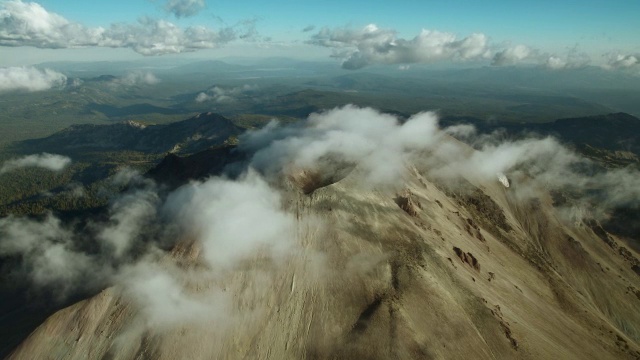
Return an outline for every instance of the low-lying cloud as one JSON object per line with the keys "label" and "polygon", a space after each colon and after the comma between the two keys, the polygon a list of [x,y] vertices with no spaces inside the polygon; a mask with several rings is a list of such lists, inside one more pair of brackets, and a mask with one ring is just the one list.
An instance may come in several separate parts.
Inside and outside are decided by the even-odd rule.
{"label": "low-lying cloud", "polygon": [[4,1],[0,10],[0,46],[29,46],[52,49],[97,46],[95,47],[129,48],[145,56],[179,53],[216,48],[236,39],[248,31],[245,27],[255,25],[251,23],[243,23],[233,27],[226,27],[216,31],[203,26],[191,26],[183,29],[166,20],[143,17],[136,23],[114,23],[107,28],[99,27],[91,28],[69,20],[57,14],[48,11],[39,4],[17,0]]}
{"label": "low-lying cloud", "polygon": [[152,72],[146,71],[133,71],[120,78],[116,78],[110,83],[115,86],[133,86],[154,85],[158,84],[160,81]]}
{"label": "low-lying cloud", "polygon": [[[37,288],[56,288],[56,297],[61,298],[76,290],[79,282],[84,281],[88,288],[88,281],[96,281],[100,276],[96,269],[96,265],[91,256],[77,249],[73,241],[73,232],[62,224],[60,220],[49,214],[43,221],[37,221],[9,216],[0,220],[0,256],[20,256],[23,260],[19,267],[14,268],[13,272],[27,277]],[[87,275],[91,273],[91,279],[87,279]]]}
{"label": "low-lying cloud", "polygon": [[54,88],[61,88],[65,86],[67,82],[67,78],[64,74],[48,69],[40,69],[33,67],[8,67],[6,68],[0,68],[0,92],[21,91],[32,92],[48,90]]}
{"label": "low-lying cloud", "polygon": [[256,149],[252,162],[253,166],[269,173],[277,172],[288,166],[303,169],[313,169],[320,162],[330,157],[340,162],[357,164],[365,171],[368,181],[375,184],[387,184],[395,181],[402,176],[408,157],[415,152],[429,148],[440,136],[437,131],[437,116],[430,112],[416,114],[401,125],[395,116],[381,113],[371,108],[363,108],[350,105],[310,116],[305,127],[279,127],[274,123],[260,130],[248,133],[241,138],[241,146],[250,150]]}
{"label": "low-lying cloud", "polygon": [[223,103],[232,102],[240,96],[250,95],[258,90],[258,85],[253,85],[246,84],[239,87],[228,88],[224,88],[219,86],[215,86],[211,88],[204,92],[201,92],[196,96],[195,101],[199,103],[206,102],[210,102]]}
{"label": "low-lying cloud", "polygon": [[[241,137],[240,147],[253,154],[251,165],[267,174],[289,169],[311,169],[326,168],[327,163],[358,165],[364,183],[375,185],[395,184],[404,177],[410,164],[418,164],[434,178],[439,178],[451,183],[460,178],[483,182],[496,182],[499,174],[522,180],[512,191],[520,192],[522,198],[536,196],[542,191],[568,191],[581,194],[581,201],[593,207],[592,216],[601,216],[617,206],[633,205],[640,203],[640,173],[633,169],[601,170],[589,160],[563,145],[553,137],[532,137],[516,140],[507,140],[497,135],[480,135],[472,125],[461,125],[440,129],[437,114],[429,112],[417,114],[406,120],[368,108],[360,108],[350,105],[309,116],[304,124],[282,126],[272,123],[261,129],[249,132]],[[465,139],[475,147],[473,152],[468,146],[450,139],[446,134]]]}
{"label": "low-lying cloud", "polygon": [[33,167],[41,168],[53,171],[60,171],[67,167],[72,162],[70,158],[65,156],[55,154],[44,153],[40,154],[29,155],[5,161],[0,168],[0,175],[20,168]]}
{"label": "low-lying cloud", "polygon": [[[147,326],[165,326],[181,323],[226,318],[230,310],[230,297],[220,287],[210,284],[223,273],[235,271],[242,262],[255,256],[275,266],[295,250],[296,215],[284,210],[280,193],[269,185],[262,176],[250,169],[236,180],[216,178],[190,183],[164,197],[160,195],[160,189],[151,181],[141,181],[130,171],[126,170],[123,174],[114,176],[114,182],[130,184],[130,189],[111,202],[105,219],[91,221],[82,229],[66,224],[51,214],[40,220],[14,217],[0,218],[0,256],[11,256],[20,259],[19,271],[14,271],[14,275],[22,275],[38,289],[46,290],[61,298],[79,291],[113,285],[127,298],[139,306]],[[175,265],[164,249],[170,248],[182,241],[201,249],[202,256],[196,261],[202,266],[195,268],[183,268]],[[193,283],[207,285],[197,293],[193,291]]]}

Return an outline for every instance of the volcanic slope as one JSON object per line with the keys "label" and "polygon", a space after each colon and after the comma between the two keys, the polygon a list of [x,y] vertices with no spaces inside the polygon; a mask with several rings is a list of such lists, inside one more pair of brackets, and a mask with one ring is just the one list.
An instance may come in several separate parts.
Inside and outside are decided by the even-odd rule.
{"label": "volcanic slope", "polygon": [[459,185],[445,184],[410,164],[406,176],[393,187],[363,186],[360,167],[330,185],[310,189],[309,176],[285,176],[273,185],[280,190],[283,209],[294,218],[292,251],[282,251],[276,262],[259,252],[214,277],[193,276],[206,267],[203,248],[186,232],[171,251],[158,260],[158,267],[172,273],[194,297],[218,288],[229,303],[207,303],[213,316],[189,316],[156,326],[144,319],[144,309],[129,299],[119,286],[110,287],[96,295],[53,314],[10,355],[9,359],[356,359],[639,359],[640,351],[640,280],[631,267],[638,266],[636,254],[629,250],[622,257],[618,240],[594,223],[566,225],[556,216],[549,196],[524,201],[515,197],[516,178],[508,189],[499,182],[473,183],[462,178]]}

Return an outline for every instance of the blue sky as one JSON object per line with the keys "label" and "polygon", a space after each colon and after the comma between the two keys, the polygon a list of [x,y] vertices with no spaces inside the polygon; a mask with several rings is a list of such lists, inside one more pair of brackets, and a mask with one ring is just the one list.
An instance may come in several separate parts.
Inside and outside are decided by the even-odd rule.
{"label": "blue sky", "polygon": [[[296,50],[303,57],[316,56],[320,58],[341,52],[347,59],[357,51],[361,56],[371,49],[361,49],[368,35],[350,34],[348,40],[334,41],[337,32],[326,33],[323,41],[316,41],[313,45],[303,44],[324,28],[337,31],[344,28],[360,29],[369,24],[376,24],[380,30],[376,35],[381,43],[395,44],[397,39],[412,40],[423,28],[456,35],[455,41],[462,40],[474,33],[479,33],[486,37],[486,53],[475,53],[471,56],[463,55],[456,49],[446,48],[448,56],[429,56],[391,57],[381,54],[369,54],[365,64],[379,62],[388,64],[450,60],[489,59],[502,50],[509,60],[508,64],[521,60],[543,62],[554,56],[568,63],[576,53],[587,54],[592,64],[604,63],[603,55],[634,56],[640,52],[640,23],[637,19],[640,14],[640,1],[631,0],[535,1],[506,0],[480,1],[453,0],[445,1],[370,1],[342,0],[309,1],[275,0],[269,2],[249,0],[240,1],[184,0],[112,0],[108,1],[36,0],[38,4],[49,13],[55,13],[72,23],[77,23],[89,29],[98,27],[109,28],[113,23],[134,24],[142,17],[169,22],[183,29],[195,26],[204,26],[215,31],[227,27],[237,32],[237,39],[211,42],[211,49],[174,49],[176,44],[169,44],[172,52],[189,53],[192,57],[194,51],[204,56],[224,56],[242,53],[259,56],[281,55],[296,56]],[[52,56],[57,59],[72,55],[91,58],[91,51],[64,50],[67,48],[87,47],[95,49],[95,54],[105,54],[104,48],[129,51],[113,51],[109,55],[132,58],[148,55],[149,49],[141,50],[139,43],[113,45],[113,41],[104,41],[98,46],[72,43],[36,43],[28,39],[18,46],[0,47],[5,56],[0,57],[0,64],[21,61],[30,56]],[[206,7],[193,16],[178,18],[164,9],[168,1],[206,1]],[[2,17],[12,16],[6,5],[20,0],[0,0],[5,14],[0,16],[0,39],[3,33],[15,38],[8,22],[1,22]],[[254,19],[256,32],[248,39],[241,39],[241,22]],[[517,45],[525,46],[530,50],[518,53],[507,49]],[[315,30],[304,33],[300,30],[308,26],[315,26]],[[415,47],[407,48],[417,54],[425,51]],[[393,31],[394,39],[390,40],[384,31]],[[344,55],[344,49],[350,47],[351,53]],[[160,55],[160,50],[154,49],[153,55]]]}

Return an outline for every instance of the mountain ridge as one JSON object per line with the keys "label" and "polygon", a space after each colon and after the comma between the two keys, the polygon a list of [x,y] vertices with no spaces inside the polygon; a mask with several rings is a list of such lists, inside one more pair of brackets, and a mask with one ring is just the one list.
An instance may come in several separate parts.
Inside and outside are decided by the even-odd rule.
{"label": "mountain ridge", "polygon": [[43,151],[64,154],[71,154],[81,151],[115,151],[122,150],[155,153],[175,152],[182,153],[191,153],[206,149],[207,147],[222,144],[228,137],[239,135],[244,129],[238,127],[225,117],[208,112],[199,114],[185,120],[168,124],[148,125],[134,121],[129,121],[113,124],[102,125],[86,124],[74,125],[48,137],[40,139],[27,140],[20,143],[16,148],[24,152]]}

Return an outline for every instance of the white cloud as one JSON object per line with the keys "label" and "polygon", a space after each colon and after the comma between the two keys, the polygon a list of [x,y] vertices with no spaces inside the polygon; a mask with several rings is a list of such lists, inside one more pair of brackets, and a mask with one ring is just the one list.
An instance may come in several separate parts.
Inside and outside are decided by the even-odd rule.
{"label": "white cloud", "polygon": [[201,92],[196,96],[195,101],[199,103],[211,101],[213,102],[222,103],[231,102],[235,100],[238,96],[250,94],[258,89],[258,85],[252,85],[247,84],[238,87],[230,88],[224,88],[217,86],[212,87],[205,92]]}
{"label": "white cloud", "polygon": [[417,36],[409,40],[398,38],[395,31],[391,29],[380,29],[374,24],[370,24],[360,29],[341,28],[333,29],[324,28],[314,35],[308,43],[336,49],[333,56],[344,59],[343,67],[349,69],[358,69],[373,64],[396,64],[425,63],[443,60],[467,60],[480,59],[487,56],[487,49],[488,38],[483,34],[477,33],[461,39],[454,34],[423,29]]}
{"label": "white cloud", "polygon": [[511,47],[507,48],[500,51],[495,54],[492,61],[492,65],[497,66],[514,65],[523,61],[531,58],[537,56],[537,50],[532,49],[524,45],[518,45]]}
{"label": "white cloud", "polygon": [[0,174],[6,173],[20,168],[29,167],[37,167],[47,169],[53,171],[60,171],[67,167],[71,163],[71,159],[69,157],[53,154],[44,153],[31,155],[5,161],[0,169]]}
{"label": "white cloud", "polygon": [[[528,138],[516,141],[506,140],[498,135],[477,135],[474,127],[465,124],[440,130],[435,113],[419,113],[402,122],[394,116],[380,113],[374,109],[346,106],[317,114],[312,114],[306,123],[281,127],[273,123],[264,128],[245,134],[240,143],[241,149],[253,153],[252,165],[266,174],[307,171],[325,174],[350,164],[359,168],[360,179],[364,184],[377,185],[398,184],[407,170],[407,164],[417,163],[432,176],[453,183],[462,178],[483,182],[498,181],[497,173],[515,178],[516,185],[513,190],[521,197],[540,196],[540,191],[565,190],[582,194],[581,201],[591,204],[593,216],[602,215],[617,205],[640,204],[640,174],[633,169],[600,171],[588,160],[575,153],[553,138]],[[474,150],[456,141],[451,141],[445,134],[457,136],[473,144]]]}
{"label": "white cloud", "polygon": [[609,55],[608,60],[604,67],[608,69],[626,69],[634,67],[640,65],[640,54],[626,54],[628,55],[618,53]]}
{"label": "white cloud", "polygon": [[[92,28],[72,22],[57,14],[48,11],[37,3],[30,3],[19,0],[10,0],[2,3],[0,11],[0,46],[31,46],[41,48],[67,48],[93,46],[120,48],[129,48],[145,56],[189,52],[204,49],[216,48],[229,42],[239,37],[235,27],[228,27],[217,31],[201,26],[194,26],[183,29],[168,21],[142,17],[135,24],[119,23],[113,24],[107,28],[98,27]],[[240,25],[251,27],[254,24],[244,23]]]}
{"label": "white cloud", "polygon": [[164,212],[178,221],[186,232],[195,236],[202,245],[204,258],[213,267],[231,268],[241,260],[252,255],[258,250],[269,251],[276,257],[292,245],[295,234],[294,228],[295,219],[293,215],[283,211],[279,192],[273,189],[255,172],[251,171],[238,181],[213,178],[201,183],[193,183],[180,189],[169,196],[164,207]]}
{"label": "white cloud", "polygon": [[556,56],[551,56],[546,60],[546,65],[548,68],[556,70],[557,69],[563,69],[567,67],[568,63],[563,59]]}
{"label": "white cloud", "polygon": [[17,218],[10,216],[0,220],[0,256],[21,256],[24,265],[21,269],[30,280],[35,284],[42,287],[55,286],[58,296],[62,297],[77,286],[77,281],[85,275],[93,266],[90,256],[75,250],[71,241],[73,234],[70,230],[64,228],[59,220],[49,214],[43,221],[36,221],[25,218]]}
{"label": "white cloud", "polygon": [[32,67],[9,67],[7,68],[0,68],[0,92],[19,91],[26,91],[30,92],[41,91],[66,86],[67,78],[64,74],[48,69],[43,70]]}
{"label": "white cloud", "polygon": [[100,225],[101,229],[97,236],[107,253],[111,253],[115,259],[121,258],[129,252],[134,244],[138,241],[141,234],[148,231],[156,217],[156,209],[160,201],[156,192],[151,189],[146,189],[123,195],[115,201],[110,208],[110,214],[109,223]]}
{"label": "white cloud", "polygon": [[366,180],[373,184],[388,184],[396,182],[404,173],[406,162],[413,152],[428,148],[440,136],[437,132],[437,116],[430,112],[417,114],[401,124],[395,116],[380,113],[370,108],[360,108],[350,105],[317,114],[312,114],[304,127],[286,127],[280,128],[273,124],[263,129],[251,132],[245,135],[240,145],[251,150],[252,146],[257,149],[252,161],[253,165],[267,172],[276,172],[290,165],[299,169],[314,169],[329,158],[338,163],[358,164],[364,172]]}
{"label": "white cloud", "polygon": [[569,50],[562,54],[554,54],[544,53],[537,49],[533,49],[524,45],[518,45],[506,48],[499,51],[494,54],[492,61],[492,66],[501,66],[516,65],[520,63],[527,63],[542,66],[552,70],[573,69],[583,67],[589,64],[591,60],[587,54],[580,52],[575,48]]}
{"label": "white cloud", "polygon": [[194,16],[201,11],[206,7],[205,0],[168,0],[164,8],[178,18]]}
{"label": "white cloud", "polygon": [[524,62],[546,67],[553,70],[583,67],[590,63],[590,59],[585,53],[578,53],[574,47],[565,54],[548,54],[521,44],[513,46],[493,45],[485,34],[475,33],[463,38],[451,33],[423,29],[418,35],[411,39],[398,38],[395,29],[382,29],[374,24],[370,24],[360,29],[346,28],[323,28],[306,43],[333,49],[332,57],[343,59],[342,66],[347,69],[356,69],[375,64],[399,64],[401,71],[413,63],[427,63],[439,61],[479,61],[491,59],[491,65],[496,66],[516,65]]}
{"label": "white cloud", "polygon": [[137,24],[113,24],[109,29],[105,30],[104,35],[98,46],[130,48],[139,53],[146,56],[188,52],[204,49],[211,49],[227,43],[237,38],[235,30],[231,28],[224,28],[218,32],[202,26],[194,26],[183,29],[168,21],[149,18],[140,18]]}
{"label": "white cloud", "polygon": [[58,14],[49,12],[38,3],[26,2],[19,0],[4,1],[0,10],[0,45],[9,46],[31,46],[45,48],[64,48],[78,46],[95,45],[99,44],[100,40],[104,35],[104,28],[89,29],[79,24],[71,22]]}
{"label": "white cloud", "polygon": [[195,294],[187,289],[186,283],[194,278],[205,274],[191,274],[170,264],[158,264],[157,260],[147,259],[123,270],[116,281],[123,286],[125,296],[133,300],[139,307],[148,327],[167,326],[189,323],[199,323],[216,320],[222,325],[222,320],[228,317],[232,307],[229,296],[220,289],[213,288],[203,293]]}
{"label": "white cloud", "polygon": [[123,77],[112,80],[112,85],[134,86],[147,85],[154,85],[159,83],[160,81],[153,73],[145,71],[135,71],[127,74]]}

